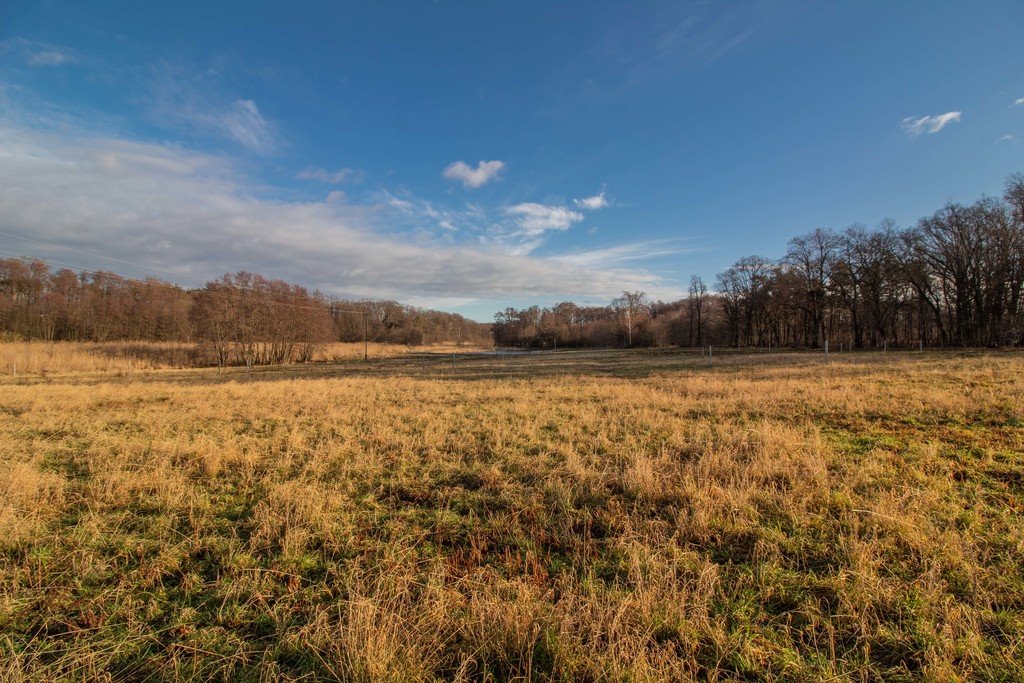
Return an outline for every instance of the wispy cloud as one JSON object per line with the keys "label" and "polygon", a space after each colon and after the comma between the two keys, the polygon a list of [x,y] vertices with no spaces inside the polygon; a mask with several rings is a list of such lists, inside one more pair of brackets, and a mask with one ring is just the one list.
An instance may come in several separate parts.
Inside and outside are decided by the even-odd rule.
{"label": "wispy cloud", "polygon": [[443,170],[443,178],[460,181],[466,188],[475,189],[498,179],[505,166],[504,162],[497,160],[486,161],[480,160],[475,169],[461,160],[452,163]]}
{"label": "wispy cloud", "polygon": [[605,70],[596,74],[596,82],[591,80],[592,69],[588,68],[588,88],[622,95],[631,88],[684,70],[705,68],[748,43],[759,31],[769,29],[780,13],[773,3],[737,0],[722,7],[715,3],[697,2],[662,3],[640,13],[630,11],[627,6],[612,10],[606,20],[607,32],[592,48],[592,59]]}
{"label": "wispy cloud", "polygon": [[30,66],[57,66],[75,60],[72,56],[59,50],[43,50],[32,54],[28,57],[27,62]]}
{"label": "wispy cloud", "polygon": [[0,42],[0,54],[9,53],[18,55],[25,64],[31,67],[52,67],[78,61],[78,53],[72,49],[38,41],[34,41],[19,37],[13,37]]}
{"label": "wispy cloud", "polygon": [[519,228],[522,235],[529,237],[537,237],[548,231],[563,231],[568,229],[574,224],[584,219],[583,214],[565,207],[535,203],[522,203],[506,207],[503,212],[506,216],[510,216]]}
{"label": "wispy cloud", "polygon": [[458,240],[471,240],[479,244],[493,242],[494,233],[501,233],[502,229],[483,207],[470,202],[457,207],[443,207],[403,189],[393,191],[382,188],[371,195],[377,204],[389,210],[388,225],[405,228],[420,234],[439,236],[450,242]]}
{"label": "wispy cloud", "polygon": [[999,138],[996,142],[997,144],[1002,143],[1011,143],[1016,141],[1015,135],[1011,134],[1006,134]]}
{"label": "wispy cloud", "polygon": [[414,219],[426,219],[445,224],[438,227],[451,228],[450,221],[458,212],[438,208],[430,201],[414,195],[410,192],[403,190],[392,191],[385,189],[374,192],[374,199],[379,203],[391,208],[404,215]]}
{"label": "wispy cloud", "polygon": [[329,171],[322,168],[312,167],[308,167],[297,174],[297,178],[304,180],[312,180],[330,184],[353,183],[358,183],[362,181],[363,173],[347,167],[339,169],[335,171]]}
{"label": "wispy cloud", "polygon": [[599,210],[610,206],[610,203],[607,199],[603,190],[599,194],[584,198],[577,198],[573,200],[574,205],[581,209],[590,211]]}
{"label": "wispy cloud", "polygon": [[906,117],[901,122],[901,126],[905,133],[911,138],[915,138],[924,133],[933,134],[939,132],[950,123],[962,121],[962,112],[958,111],[952,111],[942,114],[922,117],[918,118],[914,117]]}
{"label": "wispy cloud", "polygon": [[585,218],[583,214],[564,206],[529,202],[488,208],[476,203],[468,203],[454,207],[447,207],[415,195],[406,190],[391,191],[384,189],[373,193],[376,202],[390,212],[388,223],[392,226],[403,226],[418,233],[439,236],[453,243],[470,242],[481,248],[511,255],[529,255],[544,244],[548,233],[564,231]]}
{"label": "wispy cloud", "polygon": [[233,102],[228,109],[219,115],[219,122],[230,138],[250,149],[259,152],[270,152],[274,147],[275,143],[270,123],[265,119],[254,101],[246,99],[240,99]]}
{"label": "wispy cloud", "polygon": [[741,45],[755,35],[757,28],[751,27],[727,38],[707,49],[705,53],[705,64],[709,64],[721,58]]}
{"label": "wispy cloud", "polygon": [[280,148],[282,142],[275,124],[265,116],[255,100],[230,95],[230,88],[223,83],[219,73],[211,68],[204,71],[186,66],[163,64],[154,67],[150,97],[145,103],[150,117],[158,123],[184,130],[197,135],[227,139],[257,154],[272,154]]}
{"label": "wispy cloud", "polygon": [[1016,99],[1013,104],[1020,106],[1020,105],[1024,105],[1024,97],[1023,97]]}
{"label": "wispy cloud", "polygon": [[677,239],[643,241],[596,249],[586,250],[558,256],[552,258],[561,262],[586,267],[602,267],[627,261],[642,261],[662,257],[695,252],[694,248],[682,246]]}

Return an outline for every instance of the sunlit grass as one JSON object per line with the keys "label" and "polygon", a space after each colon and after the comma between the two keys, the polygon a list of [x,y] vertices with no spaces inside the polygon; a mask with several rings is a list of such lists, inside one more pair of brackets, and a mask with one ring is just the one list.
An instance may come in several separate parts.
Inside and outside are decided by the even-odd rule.
{"label": "sunlit grass", "polygon": [[666,369],[657,356],[628,356],[637,378],[596,376],[591,370],[530,378],[531,358],[517,359],[527,375],[512,379],[404,376],[381,369],[377,375],[321,377],[300,367],[274,375],[165,374],[0,384],[0,679],[145,679],[532,680],[1020,680],[1024,671],[1024,355],[1012,354],[848,356],[828,367],[799,356],[737,356],[721,366]]}
{"label": "sunlit grass", "polygon": [[[128,373],[145,370],[212,366],[216,363],[212,352],[196,344],[177,342],[68,342],[52,343],[31,341],[27,342],[0,342],[0,376],[102,372]],[[479,351],[482,347],[447,344],[420,346],[377,343],[350,343],[338,342],[317,345],[312,358],[312,362],[333,362],[367,357],[376,360],[403,356],[413,353],[433,353]]]}

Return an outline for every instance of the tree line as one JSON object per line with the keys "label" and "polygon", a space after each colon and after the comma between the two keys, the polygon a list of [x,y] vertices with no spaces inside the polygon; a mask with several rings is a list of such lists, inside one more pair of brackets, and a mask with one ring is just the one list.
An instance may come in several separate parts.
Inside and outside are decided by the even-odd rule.
{"label": "tree line", "polygon": [[218,364],[267,364],[310,360],[317,345],[338,341],[367,341],[409,344],[463,343],[473,345],[490,344],[490,327],[456,314],[407,306],[388,300],[339,300],[294,284],[243,271],[222,276],[197,289],[188,289],[155,279],[135,280],[109,272],[78,272],[65,268],[53,269],[43,260],[21,259],[0,259],[0,338],[55,341],[125,341],[196,342],[209,348],[212,361]]}
{"label": "tree line", "polygon": [[568,301],[546,308],[506,309],[496,314],[492,329],[496,345],[523,347],[644,346],[821,347],[827,342],[858,348],[883,348],[891,346],[1021,346],[1024,339],[1024,174],[1010,175],[1002,198],[985,197],[969,205],[951,202],[911,227],[901,228],[888,219],[872,230],[858,224],[841,231],[817,229],[789,240],[785,254],[777,260],[755,255],[742,258],[716,277],[711,287],[698,276],[691,277],[687,297],[673,302],[651,301],[641,292],[627,292],[606,306],[579,306]]}
{"label": "tree line", "polygon": [[316,345],[333,341],[370,341],[408,344],[467,343],[526,347],[704,345],[747,347],[821,347],[826,341],[858,348],[919,345],[1020,346],[1024,339],[1024,174],[1008,177],[1003,198],[985,197],[967,206],[951,202],[911,227],[901,228],[888,219],[872,230],[858,224],[839,232],[820,228],[791,239],[781,259],[745,256],[717,276],[710,286],[697,276],[691,278],[687,297],[673,302],[651,301],[641,292],[626,292],[606,306],[581,306],[566,301],[551,307],[508,308],[496,314],[493,325],[474,322],[460,315],[412,307],[388,300],[337,300],[297,285],[246,272],[223,276],[195,290],[154,279],[134,280],[111,273],[54,269],[42,260],[0,259],[0,334],[8,338],[104,342],[118,340],[199,342],[210,347],[217,363],[267,364],[309,359]]}

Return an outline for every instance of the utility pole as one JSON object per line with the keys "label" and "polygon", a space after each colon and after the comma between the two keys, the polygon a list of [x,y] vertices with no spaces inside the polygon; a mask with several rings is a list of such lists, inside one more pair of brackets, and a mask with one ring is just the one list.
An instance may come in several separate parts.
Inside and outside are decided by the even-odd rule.
{"label": "utility pole", "polygon": [[364,320],[364,362],[368,362],[368,312],[363,312]]}

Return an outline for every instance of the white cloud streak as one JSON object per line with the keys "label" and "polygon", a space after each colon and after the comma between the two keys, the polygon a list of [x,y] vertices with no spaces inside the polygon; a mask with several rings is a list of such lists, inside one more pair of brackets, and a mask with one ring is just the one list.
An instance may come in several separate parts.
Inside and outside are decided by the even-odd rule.
{"label": "white cloud streak", "polygon": [[475,189],[498,179],[505,166],[504,162],[498,160],[480,161],[475,169],[461,160],[452,163],[443,170],[443,178],[460,181],[467,189]]}
{"label": "white cloud streak", "polygon": [[274,146],[273,135],[268,121],[264,118],[253,100],[240,99],[233,102],[228,109],[219,115],[219,122],[229,137],[246,147],[254,151],[265,152],[271,151]]}
{"label": "white cloud streak", "polygon": [[1023,97],[1016,99],[1013,103],[1018,106],[1024,105],[1024,97]]}
{"label": "white cloud streak", "polygon": [[901,122],[901,126],[905,133],[911,138],[915,138],[924,133],[931,134],[937,133],[950,123],[962,121],[962,112],[958,111],[952,111],[942,114],[922,117],[918,118],[912,117],[906,117]]}
{"label": "white cloud streak", "polygon": [[586,267],[605,267],[615,264],[628,261],[640,261],[687,253],[693,253],[696,249],[681,246],[678,240],[669,239],[665,240],[652,240],[576,252],[553,257],[554,260],[569,264]]}
{"label": "white cloud streak", "polygon": [[339,184],[348,182],[355,183],[361,182],[363,174],[351,168],[342,168],[335,171],[330,171],[320,168],[308,167],[297,174],[297,178],[304,180],[310,180],[317,181],[329,184]]}
{"label": "white cloud streak", "polygon": [[610,203],[605,196],[605,192],[603,191],[598,194],[590,197],[582,198],[577,198],[573,200],[574,205],[581,209],[590,211],[599,210],[610,206]]}
{"label": "white cloud streak", "polygon": [[26,61],[31,66],[57,66],[74,60],[71,56],[58,50],[45,50],[31,54]]}
{"label": "white cloud streak", "polygon": [[78,61],[78,56],[75,50],[42,42],[29,40],[19,37],[15,37],[0,41],[0,55],[7,53],[17,54],[29,67],[53,67]]}
{"label": "white cloud streak", "polygon": [[503,213],[513,219],[518,226],[522,234],[528,237],[537,237],[550,230],[561,231],[568,230],[572,225],[585,219],[583,214],[564,207],[533,203],[522,203],[506,207]]}
{"label": "white cloud streak", "polygon": [[199,136],[226,139],[238,144],[252,152],[263,155],[274,154],[282,145],[275,123],[266,118],[254,100],[229,96],[215,71],[201,72],[191,69],[163,64],[156,68],[150,97],[145,104],[151,119],[160,124],[180,129]]}

